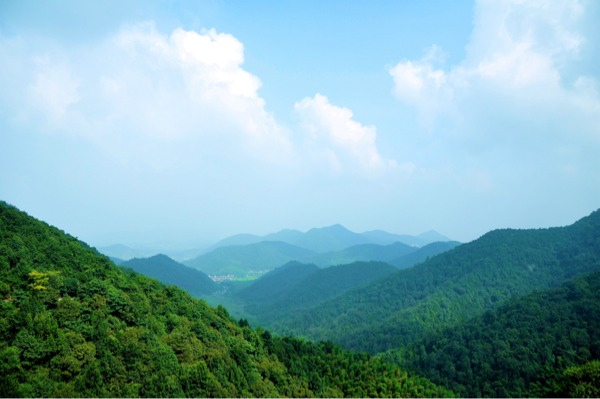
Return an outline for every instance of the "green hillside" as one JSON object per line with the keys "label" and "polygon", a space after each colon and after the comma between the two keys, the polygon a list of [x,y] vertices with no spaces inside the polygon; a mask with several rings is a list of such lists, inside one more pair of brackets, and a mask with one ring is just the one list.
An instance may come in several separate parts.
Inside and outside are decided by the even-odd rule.
{"label": "green hillside", "polygon": [[269,272],[253,282],[250,286],[238,293],[237,297],[241,299],[245,302],[260,303],[272,303],[284,299],[293,288],[311,274],[318,272],[321,269],[315,265],[302,263],[294,261],[288,263]]}
{"label": "green hillside", "polygon": [[530,294],[522,298],[513,300],[468,322],[417,341],[405,349],[387,353],[389,358],[425,375],[437,382],[450,387],[461,396],[474,397],[545,397],[558,395],[565,397],[579,396],[596,397],[600,394],[600,363],[596,363],[595,372],[588,376],[587,382],[582,374],[575,373],[576,367],[600,359],[600,271],[574,279],[559,288]]}
{"label": "green hillside", "polygon": [[259,243],[221,247],[188,261],[183,262],[187,266],[195,268],[209,275],[225,275],[230,274],[238,276],[244,276],[252,272],[263,272],[271,270],[293,260],[303,260],[315,254],[312,251],[283,242],[277,241],[264,241]]}
{"label": "green hillside", "polygon": [[[268,326],[272,323],[300,310],[310,308],[342,294],[354,288],[367,286],[373,282],[396,273],[397,269],[388,264],[380,262],[357,262],[350,264],[336,266],[315,270],[309,266],[302,269],[298,265],[293,268],[287,267],[278,274],[264,276],[239,293],[245,303],[245,311],[250,314],[260,323],[264,326]],[[270,296],[271,289],[286,279],[287,283],[281,284],[285,289],[275,289],[276,295]],[[302,278],[297,278],[299,269],[311,271]]]}
{"label": "green hillside", "polygon": [[217,284],[210,279],[207,275],[198,270],[183,265],[177,262],[165,255],[156,255],[149,258],[135,258],[122,263],[121,266],[129,268],[136,272],[158,280],[167,285],[174,285],[186,291],[191,295],[197,297],[201,297],[214,292],[218,289]]}
{"label": "green hillside", "polygon": [[364,288],[354,290],[314,307],[286,315],[270,325],[276,331],[306,336],[316,339],[331,339],[347,348],[375,353],[405,345],[426,334],[432,334],[447,326],[457,324],[497,306],[508,299],[524,295],[532,291],[556,287],[575,276],[600,269],[600,213],[598,211],[568,227],[531,230],[499,230],[488,233],[479,239],[434,257],[419,265],[399,272]]}
{"label": "green hillside", "polygon": [[105,257],[78,240],[5,204],[0,202],[0,348],[0,397],[143,397],[326,396],[444,396],[450,393],[422,378],[411,377],[397,367],[377,358],[344,351],[330,343],[314,344],[291,338],[281,338],[232,320],[224,308],[212,308],[175,287],[167,287],[147,277],[120,269]]}

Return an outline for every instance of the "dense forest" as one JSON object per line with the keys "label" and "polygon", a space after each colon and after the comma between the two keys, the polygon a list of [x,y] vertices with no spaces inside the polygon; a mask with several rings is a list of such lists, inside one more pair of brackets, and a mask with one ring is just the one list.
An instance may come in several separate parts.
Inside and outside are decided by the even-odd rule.
{"label": "dense forest", "polygon": [[420,377],[410,376],[398,367],[380,358],[348,352],[329,342],[313,343],[294,338],[274,336],[265,330],[251,328],[245,320],[235,321],[223,307],[212,308],[179,289],[116,266],[107,258],[78,240],[4,203],[0,203],[0,361],[0,397],[103,396],[117,397],[292,396],[356,396],[450,396],[451,392]]}
{"label": "dense forest", "polygon": [[600,213],[598,211],[568,227],[532,230],[499,230],[491,232],[470,243],[461,245],[406,270],[401,270],[390,276],[367,286],[349,291],[337,297],[300,311],[289,314],[267,325],[278,332],[303,336],[318,340],[333,340],[348,349],[376,353],[407,345],[424,336],[437,333],[448,327],[457,325],[498,306],[509,299],[519,297],[533,291],[556,287],[578,275],[600,270]]}
{"label": "dense forest", "polygon": [[367,286],[374,282],[392,275],[398,270],[391,265],[381,262],[356,262],[346,265],[333,266],[321,269],[313,265],[307,265],[296,263],[288,264],[265,275],[253,284],[239,292],[236,296],[245,304],[245,311],[256,317],[257,321],[264,325],[268,325],[300,310],[309,308],[324,301],[338,296],[354,288]]}
{"label": "dense forest", "polygon": [[451,388],[461,396],[474,397],[546,397],[556,395],[564,397],[578,396],[597,397],[600,393],[600,330],[600,271],[577,278],[558,288],[532,293],[524,297],[512,300],[501,306],[465,323],[426,337],[405,348],[390,351],[385,355],[390,359]]}

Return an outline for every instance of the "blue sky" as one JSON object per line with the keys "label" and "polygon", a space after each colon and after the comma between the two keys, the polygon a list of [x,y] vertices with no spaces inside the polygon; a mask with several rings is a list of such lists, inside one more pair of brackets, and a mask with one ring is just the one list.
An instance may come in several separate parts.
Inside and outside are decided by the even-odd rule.
{"label": "blue sky", "polygon": [[600,49],[600,3],[593,1],[418,1],[332,2],[118,1],[2,1],[0,13],[0,198],[96,246],[119,242],[131,245],[198,246],[241,231],[262,234],[285,228],[305,229],[339,223],[355,231],[378,229],[414,235],[433,228],[457,240],[469,241],[492,229],[566,225],[600,207]]}

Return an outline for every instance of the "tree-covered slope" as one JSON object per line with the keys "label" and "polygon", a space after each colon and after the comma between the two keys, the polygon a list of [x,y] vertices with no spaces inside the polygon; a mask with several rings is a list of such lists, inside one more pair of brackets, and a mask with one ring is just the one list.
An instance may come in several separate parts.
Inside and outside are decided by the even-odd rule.
{"label": "tree-covered slope", "polygon": [[[559,288],[532,293],[524,297],[516,299],[465,323],[419,340],[406,348],[388,353],[389,358],[432,379],[451,388],[461,396],[474,397],[545,397],[557,395],[567,397],[575,395],[577,386],[570,386],[568,368],[600,359],[600,271],[571,280]],[[600,393],[600,367],[589,383],[594,392]]]}
{"label": "tree-covered slope", "polygon": [[404,345],[424,335],[434,333],[447,325],[453,325],[481,314],[508,299],[524,295],[532,291],[555,287],[577,275],[600,269],[600,212],[596,212],[568,227],[532,230],[499,230],[488,233],[479,239],[434,257],[419,265],[399,272],[364,288],[354,290],[313,308],[287,315],[270,326],[277,331],[307,336],[317,339],[331,339],[347,348],[377,352]]}
{"label": "tree-covered slope", "polygon": [[410,377],[398,368],[380,359],[346,352],[331,344],[314,344],[291,338],[280,338],[233,321],[222,306],[214,309],[173,286],[167,287],[147,277],[120,269],[103,256],[76,239],[5,204],[0,202],[0,390],[0,397],[54,397],[58,396],[115,397],[296,396],[442,396],[450,393],[424,379]]}
{"label": "tree-covered slope", "polygon": [[[289,276],[295,283],[285,285],[285,290],[278,290],[276,295],[270,296],[263,290],[273,285],[271,277],[269,283],[266,287],[262,283],[263,277],[256,282],[239,293],[245,301],[245,310],[263,325],[268,326],[273,322],[303,309],[310,308],[355,288],[366,286],[373,282],[384,278],[397,272],[397,268],[382,262],[356,262],[351,264],[334,266],[317,270],[300,279]],[[296,274],[299,267],[293,269],[287,268],[279,275],[279,280],[291,273]]]}
{"label": "tree-covered slope", "polygon": [[217,284],[210,279],[207,275],[200,271],[183,265],[177,262],[165,255],[160,254],[147,258],[135,258],[120,264],[125,267],[130,268],[138,273],[157,279],[163,283],[169,285],[174,285],[186,291],[193,296],[200,297],[212,293],[218,289]]}
{"label": "tree-covered slope", "polygon": [[295,261],[292,261],[267,273],[256,280],[248,287],[240,291],[236,296],[244,302],[259,303],[270,303],[279,301],[285,298],[293,288],[311,274],[318,272],[320,268],[312,264],[306,264]]}
{"label": "tree-covered slope", "polygon": [[186,266],[193,267],[209,275],[224,275],[228,274],[244,276],[251,272],[262,272],[271,270],[293,260],[303,260],[313,255],[312,251],[280,241],[264,241],[259,243],[221,247],[188,261],[183,262]]}

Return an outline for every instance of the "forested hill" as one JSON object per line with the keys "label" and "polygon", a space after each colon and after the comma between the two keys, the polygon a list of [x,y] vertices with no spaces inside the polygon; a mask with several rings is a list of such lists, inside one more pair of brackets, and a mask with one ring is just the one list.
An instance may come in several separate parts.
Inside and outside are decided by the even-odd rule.
{"label": "forested hill", "polygon": [[400,369],[380,359],[344,351],[332,344],[314,344],[291,338],[278,338],[265,331],[252,329],[245,323],[233,321],[222,306],[214,309],[177,288],[165,286],[144,276],[118,268],[105,257],[78,240],[0,201],[0,364],[0,397],[106,397],[141,397],[326,396],[445,396],[451,393],[422,378],[410,377]]}
{"label": "forested hill", "polygon": [[299,264],[283,267],[279,273],[268,274],[262,277],[253,284],[241,291],[238,295],[244,299],[246,303],[245,310],[255,318],[262,326],[267,325],[288,315],[313,306],[340,295],[354,288],[366,286],[373,282],[387,277],[398,271],[391,265],[381,262],[355,262],[350,264],[329,267],[322,269],[314,269],[309,265],[302,266]]}
{"label": "forested hill", "polygon": [[600,271],[577,278],[558,288],[532,293],[522,298],[516,299],[465,323],[420,340],[402,350],[392,351],[387,355],[395,361],[419,372],[435,381],[451,388],[461,396],[470,397],[547,397],[557,395],[564,397],[598,397],[600,393],[600,311]]}
{"label": "forested hill", "polygon": [[292,261],[267,273],[259,278],[249,287],[242,290],[238,295],[243,301],[264,303],[271,302],[277,302],[284,299],[293,288],[307,277],[321,270],[318,266],[311,264],[306,264],[295,261]]}
{"label": "forested hill", "polygon": [[186,266],[195,268],[209,275],[220,275],[231,274],[240,276],[244,276],[252,272],[264,272],[273,269],[293,260],[302,260],[314,255],[312,251],[290,244],[280,241],[263,241],[255,244],[220,247],[210,252],[184,262]]}
{"label": "forested hill", "polygon": [[160,254],[147,258],[136,258],[123,262],[121,266],[129,268],[139,273],[158,280],[167,285],[174,285],[185,290],[192,296],[201,297],[214,292],[218,289],[217,284],[210,279],[207,275],[200,271],[183,265],[165,255]]}
{"label": "forested hill", "polygon": [[493,231],[470,243],[461,245],[410,269],[403,270],[365,288],[354,290],[313,308],[292,314],[270,325],[277,331],[308,336],[314,339],[331,339],[347,348],[377,352],[405,345],[426,334],[434,333],[447,326],[456,324],[478,315],[510,298],[524,295],[532,291],[556,287],[575,276],[600,269],[600,212],[596,212],[567,227],[531,230],[513,230],[509,229]]}

